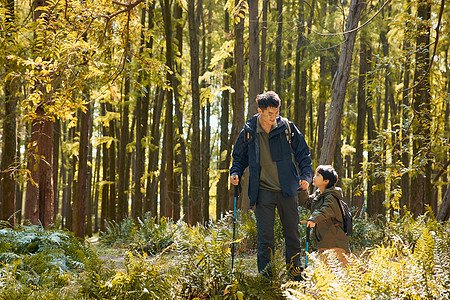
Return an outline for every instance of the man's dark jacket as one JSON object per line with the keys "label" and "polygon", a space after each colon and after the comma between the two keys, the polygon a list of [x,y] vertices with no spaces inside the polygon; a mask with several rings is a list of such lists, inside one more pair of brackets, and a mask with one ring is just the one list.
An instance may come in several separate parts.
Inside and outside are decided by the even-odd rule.
{"label": "man's dark jacket", "polygon": [[[276,119],[277,127],[270,131],[269,136],[269,144],[272,160],[276,162],[278,170],[279,180],[283,196],[288,197],[296,195],[299,187],[299,179],[305,180],[311,183],[313,175],[312,165],[309,148],[303,136],[292,122],[288,122],[291,128],[291,145],[289,145],[287,134],[287,125],[279,115]],[[244,171],[247,166],[249,167],[249,182],[248,193],[250,200],[250,206],[255,206],[258,195],[260,176],[260,150],[259,137],[257,133],[257,125],[259,114],[256,114],[246,122],[243,129],[240,133],[233,150],[233,162],[230,171],[230,175],[238,175],[240,180]],[[301,171],[300,176],[296,166],[292,159],[292,153]]]}

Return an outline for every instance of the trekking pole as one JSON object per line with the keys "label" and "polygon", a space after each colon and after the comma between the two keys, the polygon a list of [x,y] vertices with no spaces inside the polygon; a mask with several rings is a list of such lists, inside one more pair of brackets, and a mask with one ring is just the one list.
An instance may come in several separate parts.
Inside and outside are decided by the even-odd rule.
{"label": "trekking pole", "polygon": [[307,268],[308,260],[308,250],[310,239],[310,229],[311,229],[308,225],[306,228],[306,244],[305,261],[305,269]]}
{"label": "trekking pole", "polygon": [[232,273],[234,270],[234,265],[235,247],[235,236],[236,218],[236,212],[237,200],[239,196],[240,186],[240,184],[234,186],[234,201],[233,220],[233,239],[231,252],[232,260]]}

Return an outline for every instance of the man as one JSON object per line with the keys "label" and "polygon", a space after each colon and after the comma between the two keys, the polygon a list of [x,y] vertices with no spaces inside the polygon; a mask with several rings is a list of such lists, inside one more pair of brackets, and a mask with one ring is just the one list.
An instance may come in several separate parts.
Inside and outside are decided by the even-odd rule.
{"label": "man", "polygon": [[[272,276],[270,263],[274,250],[274,232],[275,208],[277,208],[283,227],[285,242],[285,256],[289,274],[292,279],[300,280],[300,244],[298,226],[299,222],[297,189],[307,190],[312,180],[313,173],[309,149],[303,136],[298,130],[293,123],[279,116],[280,98],[275,92],[270,91],[257,96],[258,113],[247,121],[236,142],[232,153],[233,161],[230,173],[230,182],[234,185],[238,185],[245,168],[249,166],[249,182],[248,193],[250,200],[250,205],[254,209],[257,225],[257,259],[258,271],[268,278]],[[300,176],[292,158],[292,153],[299,166],[301,172]]]}

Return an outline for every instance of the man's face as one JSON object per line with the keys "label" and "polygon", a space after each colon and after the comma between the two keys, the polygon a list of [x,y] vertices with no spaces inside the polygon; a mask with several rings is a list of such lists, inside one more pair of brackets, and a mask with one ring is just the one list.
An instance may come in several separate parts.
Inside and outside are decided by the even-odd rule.
{"label": "man's face", "polygon": [[260,115],[260,121],[262,125],[271,126],[274,124],[275,124],[276,119],[279,114],[279,107],[268,107],[265,109],[258,108],[258,112]]}

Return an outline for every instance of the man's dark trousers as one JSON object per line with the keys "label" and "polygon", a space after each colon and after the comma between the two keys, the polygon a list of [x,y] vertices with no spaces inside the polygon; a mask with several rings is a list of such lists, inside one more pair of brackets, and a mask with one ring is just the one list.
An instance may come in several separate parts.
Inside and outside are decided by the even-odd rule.
{"label": "man's dark trousers", "polygon": [[[300,267],[300,257],[299,253],[301,249],[300,243],[298,226],[299,222],[298,207],[298,196],[296,195],[288,198],[284,198],[281,192],[260,189],[258,193],[258,197],[255,209],[255,214],[257,225],[257,260],[258,272],[262,272],[271,261],[271,256],[274,255],[274,232],[275,208],[277,208],[283,227],[283,231],[286,245],[285,252],[286,263],[288,267],[292,266],[296,267]],[[267,269],[264,273],[270,277],[272,273]]]}

